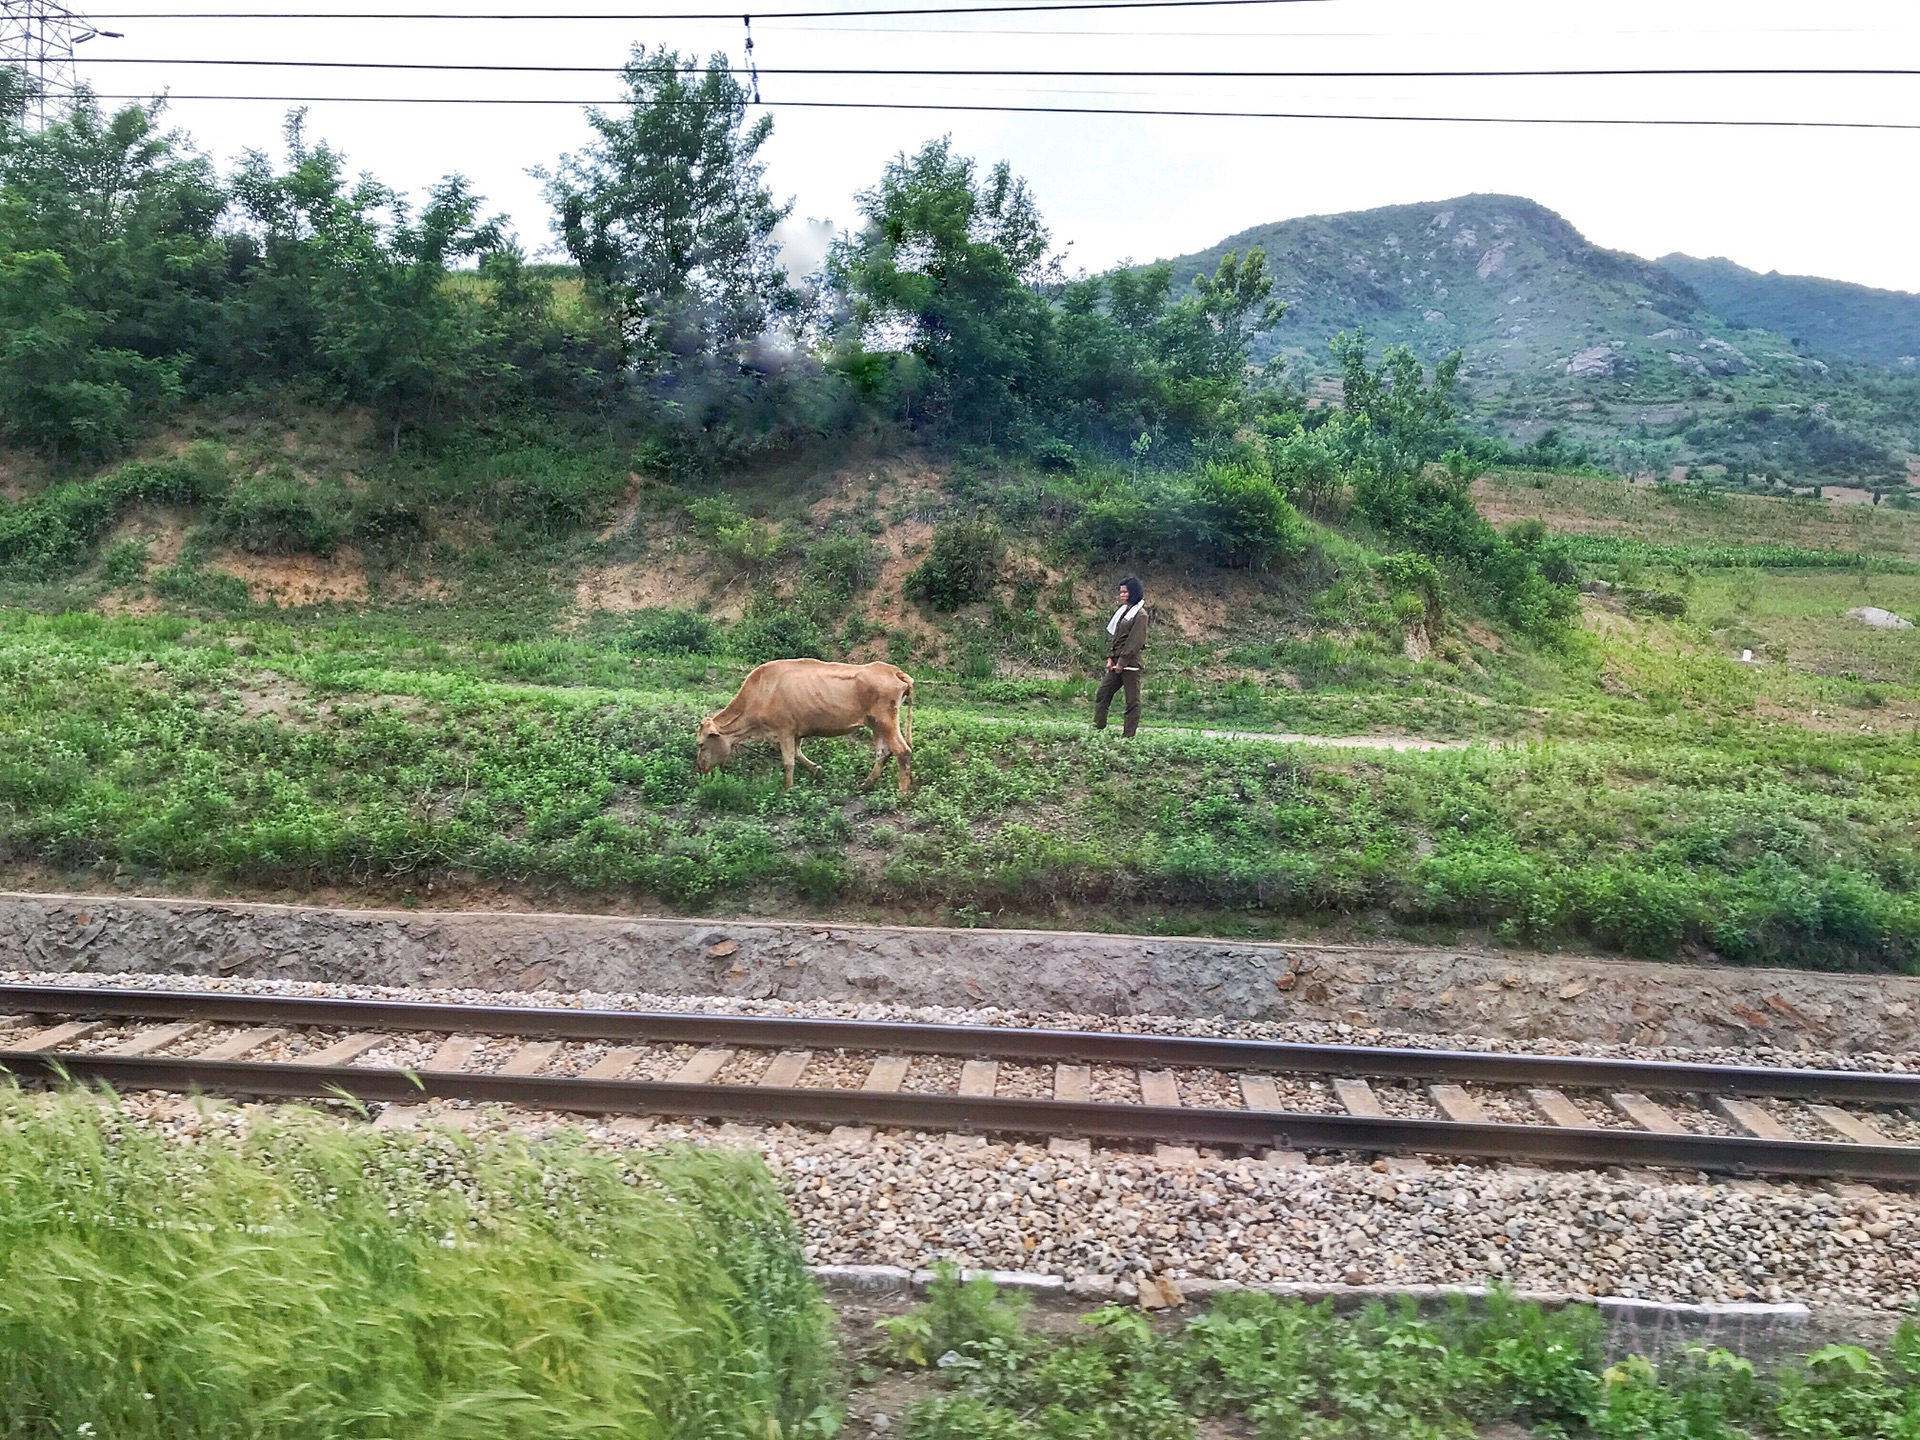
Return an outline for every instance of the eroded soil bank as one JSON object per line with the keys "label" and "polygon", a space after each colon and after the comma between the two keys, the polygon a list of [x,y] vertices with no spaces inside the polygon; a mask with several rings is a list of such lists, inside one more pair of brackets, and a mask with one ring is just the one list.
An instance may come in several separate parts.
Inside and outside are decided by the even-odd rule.
{"label": "eroded soil bank", "polygon": [[1080,933],[658,919],[573,914],[367,910],[246,903],[0,892],[0,949],[29,970],[198,974],[359,984],[733,996],[760,1000],[829,1001],[1126,1015],[1330,1022],[1416,1033],[1674,1046],[1896,1052],[1913,1048],[1920,1011],[1920,979],[1443,949],[1277,944]]}

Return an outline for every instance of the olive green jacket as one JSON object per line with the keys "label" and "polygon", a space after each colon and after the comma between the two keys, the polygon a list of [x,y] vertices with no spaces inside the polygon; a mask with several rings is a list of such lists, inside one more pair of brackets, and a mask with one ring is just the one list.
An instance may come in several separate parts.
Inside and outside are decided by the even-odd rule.
{"label": "olive green jacket", "polygon": [[1142,670],[1142,654],[1146,640],[1149,620],[1149,611],[1143,606],[1131,620],[1123,619],[1112,636],[1108,655],[1108,659],[1118,661],[1121,670]]}

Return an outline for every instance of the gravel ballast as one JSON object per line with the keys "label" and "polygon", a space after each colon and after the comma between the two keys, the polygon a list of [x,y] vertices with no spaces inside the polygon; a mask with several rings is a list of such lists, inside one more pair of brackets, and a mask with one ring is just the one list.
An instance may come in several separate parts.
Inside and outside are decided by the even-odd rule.
{"label": "gravel ballast", "polygon": [[[967,1267],[1058,1275],[1082,1291],[1125,1294],[1143,1275],[1217,1281],[1399,1286],[1509,1284],[1518,1289],[1694,1302],[1792,1301],[1893,1311],[1920,1303],[1920,1242],[1914,1196],[1859,1187],[1716,1179],[1671,1172],[1555,1170],[1401,1161],[1368,1163],[1206,1158],[1185,1162],[1125,1151],[1094,1150],[1084,1157],[1027,1145],[955,1146],[945,1134],[810,1131],[663,1121],[647,1128],[437,1102],[389,1121],[540,1130],[577,1125],[610,1144],[718,1143],[756,1146],[779,1173],[816,1265],[881,1264],[920,1269],[947,1258]],[[1412,1044],[1687,1060],[1912,1070],[1912,1053],[1625,1046],[1617,1043],[1475,1041],[1322,1022],[1258,1022],[1018,1013],[1011,1011],[658,995],[442,990],[119,973],[87,980],[112,986],[424,1000],[1095,1028],[1381,1045]],[[7,982],[75,983],[73,974],[0,972]],[[1036,1077],[1014,1072],[1019,1089],[1033,1088]]]}
{"label": "gravel ballast", "polygon": [[1236,1020],[1344,1024],[1406,1033],[1500,1035],[1516,1041],[1562,1040],[1849,1053],[1920,1045],[1920,979],[1417,946],[1269,943],[1067,932],[469,911],[407,911],[90,895],[0,894],[0,951],[35,969],[103,973],[141,971],[364,984],[709,995],[768,1001],[1002,1008],[1011,1012],[1099,1014],[1114,1019],[1225,1016]]}

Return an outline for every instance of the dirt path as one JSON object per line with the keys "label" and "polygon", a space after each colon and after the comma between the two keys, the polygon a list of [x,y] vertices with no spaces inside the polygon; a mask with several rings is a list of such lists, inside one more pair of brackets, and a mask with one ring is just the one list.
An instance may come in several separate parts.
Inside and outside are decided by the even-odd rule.
{"label": "dirt path", "polygon": [[348,983],[728,996],[795,1002],[822,1000],[1082,1015],[1318,1021],[1418,1034],[1847,1053],[1913,1051],[1920,1017],[1920,980],[1457,949],[1246,942],[1041,931],[944,929],[744,920],[690,920],[545,913],[364,910],[230,902],[0,892],[0,964],[45,971],[205,974]]}
{"label": "dirt path", "polygon": [[[1498,744],[1491,741],[1458,739],[1442,740],[1392,735],[1327,736],[1290,732],[1269,732],[1143,724],[1141,736],[1180,736],[1322,747],[1400,751],[1431,751],[1461,749],[1473,744]],[[1064,733],[1085,729],[1090,734],[1092,726],[1060,721],[962,712],[955,712],[971,722]]]}

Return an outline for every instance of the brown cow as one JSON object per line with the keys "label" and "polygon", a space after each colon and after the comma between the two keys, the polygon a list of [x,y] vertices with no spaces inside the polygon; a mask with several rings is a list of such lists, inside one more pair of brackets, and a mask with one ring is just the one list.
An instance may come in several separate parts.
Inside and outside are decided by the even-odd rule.
{"label": "brown cow", "polygon": [[[863,665],[803,659],[769,661],[751,671],[730,704],[699,724],[697,770],[703,776],[725,763],[735,745],[760,738],[779,742],[787,790],[793,785],[795,761],[817,776],[823,772],[797,748],[802,738],[846,735],[865,724],[873,731],[875,759],[865,784],[873,784],[890,755],[898,761],[898,793],[905,798],[911,785],[913,679],[897,667],[880,661]],[[906,705],[906,725],[900,728],[901,701]]]}

